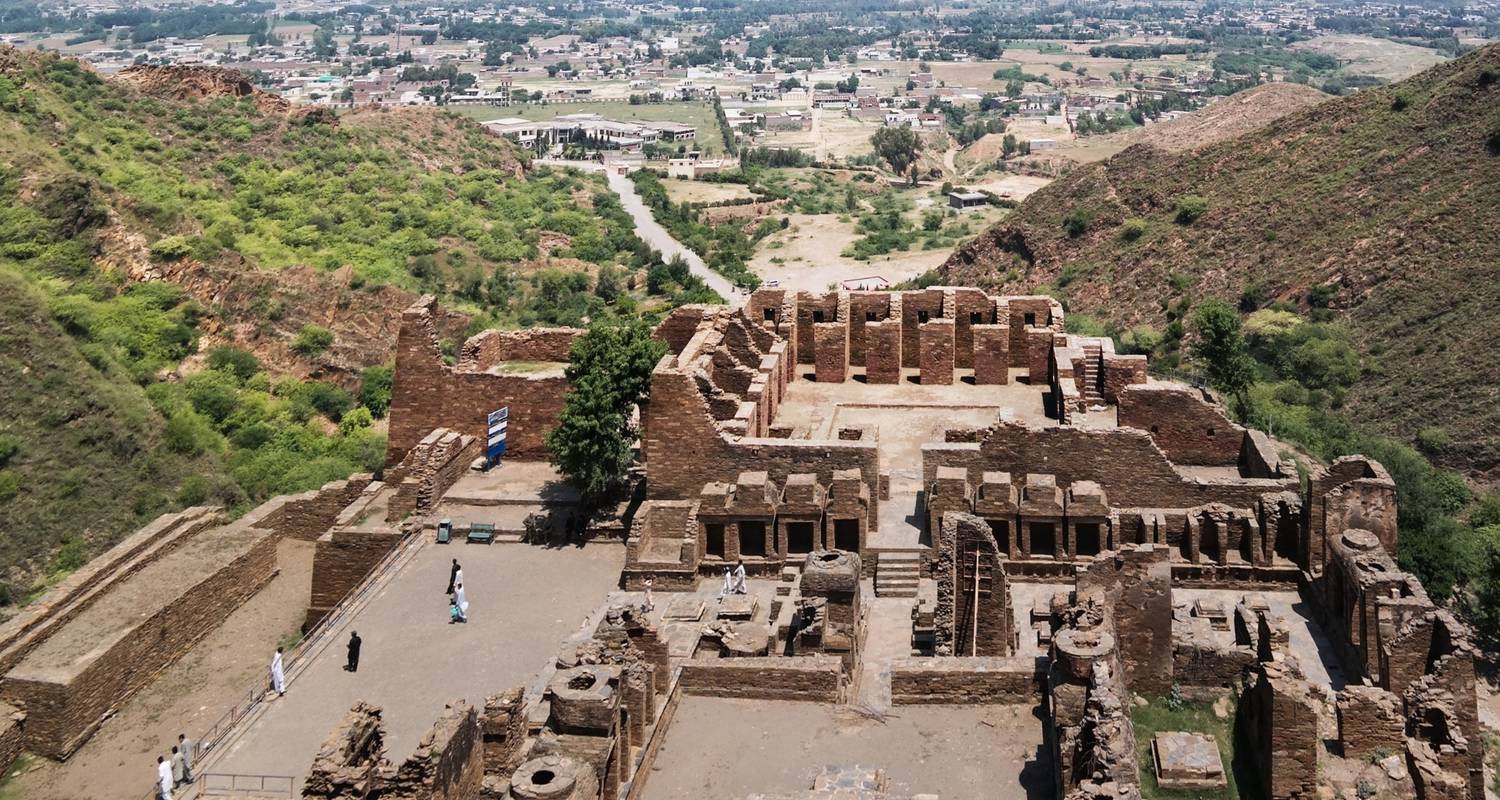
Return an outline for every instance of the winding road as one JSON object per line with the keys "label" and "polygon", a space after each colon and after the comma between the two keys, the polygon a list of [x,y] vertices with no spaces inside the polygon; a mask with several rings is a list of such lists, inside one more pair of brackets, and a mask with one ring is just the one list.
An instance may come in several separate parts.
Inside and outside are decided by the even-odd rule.
{"label": "winding road", "polygon": [[603,173],[610,189],[618,195],[624,208],[634,221],[636,233],[647,245],[661,253],[664,259],[669,260],[674,256],[681,256],[689,266],[691,273],[699,277],[710,288],[721,296],[732,307],[743,306],[747,297],[722,275],[708,268],[700,256],[676,240],[655,220],[652,212],[636,191],[633,183],[627,175],[596,163],[555,159],[539,159],[535,163]]}

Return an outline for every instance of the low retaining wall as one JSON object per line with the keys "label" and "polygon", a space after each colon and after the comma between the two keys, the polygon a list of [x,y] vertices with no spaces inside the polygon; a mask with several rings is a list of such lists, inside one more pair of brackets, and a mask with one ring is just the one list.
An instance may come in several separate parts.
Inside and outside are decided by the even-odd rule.
{"label": "low retaining wall", "polygon": [[314,557],[310,602],[304,625],[304,630],[311,628],[336,606],[391,550],[399,545],[404,538],[403,533],[350,530],[334,530],[317,539]]}
{"label": "low retaining wall", "polygon": [[0,774],[8,773],[12,765],[21,754],[23,749],[22,715],[16,708],[0,702]]}
{"label": "low retaining wall", "polygon": [[40,599],[30,604],[16,616],[0,626],[0,673],[11,669],[36,647],[89,606],[113,586],[135,574],[195,535],[223,521],[222,511],[215,508],[196,507],[159,517],[70,575]]}
{"label": "low retaining wall", "polygon": [[768,700],[785,700],[836,703],[842,699],[844,684],[842,662],[838,657],[820,655],[801,657],[729,658],[710,661],[689,662],[682,665],[679,681],[680,690],[685,694],[692,695]]}
{"label": "low retaining wall", "polygon": [[52,758],[64,759],[86,740],[109,711],[148,683],[261,588],[276,574],[276,535],[242,522],[202,534],[118,585],[107,602],[97,603],[73,621],[71,630],[58,632],[31,652],[0,683],[0,695],[28,713],[23,735],[26,749]]}
{"label": "low retaining wall", "polygon": [[943,657],[898,659],[892,662],[891,671],[892,704],[899,705],[995,704],[1032,703],[1040,700],[1042,682],[1048,661],[1045,657],[1009,656],[1005,657]]}

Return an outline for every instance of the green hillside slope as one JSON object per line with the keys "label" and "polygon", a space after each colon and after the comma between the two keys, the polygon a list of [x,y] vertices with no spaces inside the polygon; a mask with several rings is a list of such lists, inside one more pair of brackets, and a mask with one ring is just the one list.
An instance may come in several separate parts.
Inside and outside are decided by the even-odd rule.
{"label": "green hillside slope", "polygon": [[941,270],[945,282],[971,282],[1013,292],[1047,289],[1065,298],[1071,310],[1103,319],[1135,340],[1168,355],[1189,304],[1215,295],[1250,311],[1271,307],[1342,322],[1360,355],[1357,378],[1337,399],[1358,425],[1411,441],[1421,432],[1439,461],[1485,481],[1500,480],[1500,367],[1490,350],[1500,331],[1500,83],[1500,46],[1490,46],[1399,83],[1323,103],[1283,117],[1264,129],[1199,150],[1176,154],[1136,146],[1105,162],[1080,169],[1031,196],[1010,218],[953,255]]}
{"label": "green hillside slope", "polygon": [[692,278],[647,282],[643,275],[656,260],[635,235],[629,218],[599,177],[531,169],[512,146],[469,120],[429,109],[362,109],[340,114],[288,107],[222,70],[156,69],[105,79],[73,61],[0,48],[0,411],[0,589],[15,597],[64,572],[158,512],[206,501],[244,509],[274,494],[305,489],[381,463],[394,333],[400,311],[422,292],[438,293],[457,312],[446,329],[449,347],[469,330],[496,324],[579,324],[599,316],[640,314],[705,295]]}

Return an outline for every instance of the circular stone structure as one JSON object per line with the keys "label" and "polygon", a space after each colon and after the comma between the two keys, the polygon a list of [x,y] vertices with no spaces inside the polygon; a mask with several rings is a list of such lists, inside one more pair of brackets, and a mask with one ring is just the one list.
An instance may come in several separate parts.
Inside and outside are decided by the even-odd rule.
{"label": "circular stone structure", "polygon": [[1081,630],[1074,628],[1066,628],[1057,632],[1054,638],[1054,667],[1071,682],[1086,683],[1093,674],[1096,662],[1111,655],[1115,649],[1115,641],[1110,633],[1096,629]]}
{"label": "circular stone structure", "polygon": [[1374,550],[1380,547],[1380,541],[1376,534],[1368,530],[1362,529],[1349,529],[1342,534],[1341,540],[1345,547],[1355,552],[1365,552]]}
{"label": "circular stone structure", "polygon": [[614,724],[617,702],[616,694],[612,682],[618,679],[618,668],[591,665],[557,671],[548,685],[552,718],[566,729],[579,729],[595,731],[608,731]]}
{"label": "circular stone structure", "polygon": [[573,800],[586,797],[585,790],[589,788],[578,778],[585,772],[580,762],[564,756],[551,755],[532,759],[522,764],[513,774],[511,784],[511,796],[517,800]]}
{"label": "circular stone structure", "polygon": [[825,595],[832,593],[858,593],[861,567],[858,554],[840,550],[822,550],[809,553],[806,559],[801,578],[802,594]]}

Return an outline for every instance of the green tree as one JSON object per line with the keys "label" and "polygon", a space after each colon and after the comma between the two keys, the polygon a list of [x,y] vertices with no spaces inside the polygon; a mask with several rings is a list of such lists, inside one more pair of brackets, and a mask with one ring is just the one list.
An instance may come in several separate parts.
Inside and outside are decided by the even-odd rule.
{"label": "green tree", "polygon": [[666,350],[665,344],[651,337],[651,330],[643,321],[607,319],[593,324],[586,333],[574,341],[566,374],[574,389],[567,396],[558,427],[548,433],[547,442],[552,462],[581,495],[585,507],[594,507],[621,487],[632,458],[632,445],[636,432],[631,421],[631,410],[648,399],[652,369]]}
{"label": "green tree", "polygon": [[1214,297],[1201,304],[1194,313],[1193,320],[1198,339],[1191,348],[1192,356],[1204,367],[1210,386],[1241,400],[1254,380],[1254,362],[1249,353],[1238,312],[1226,302]]}
{"label": "green tree", "polygon": [[920,139],[914,130],[906,127],[883,127],[871,137],[871,143],[877,156],[888,163],[894,173],[901,175],[907,174],[908,168],[914,164],[921,149]]}
{"label": "green tree", "polygon": [[394,370],[392,366],[381,365],[366,368],[361,372],[360,401],[375,418],[384,418],[391,402]]}

